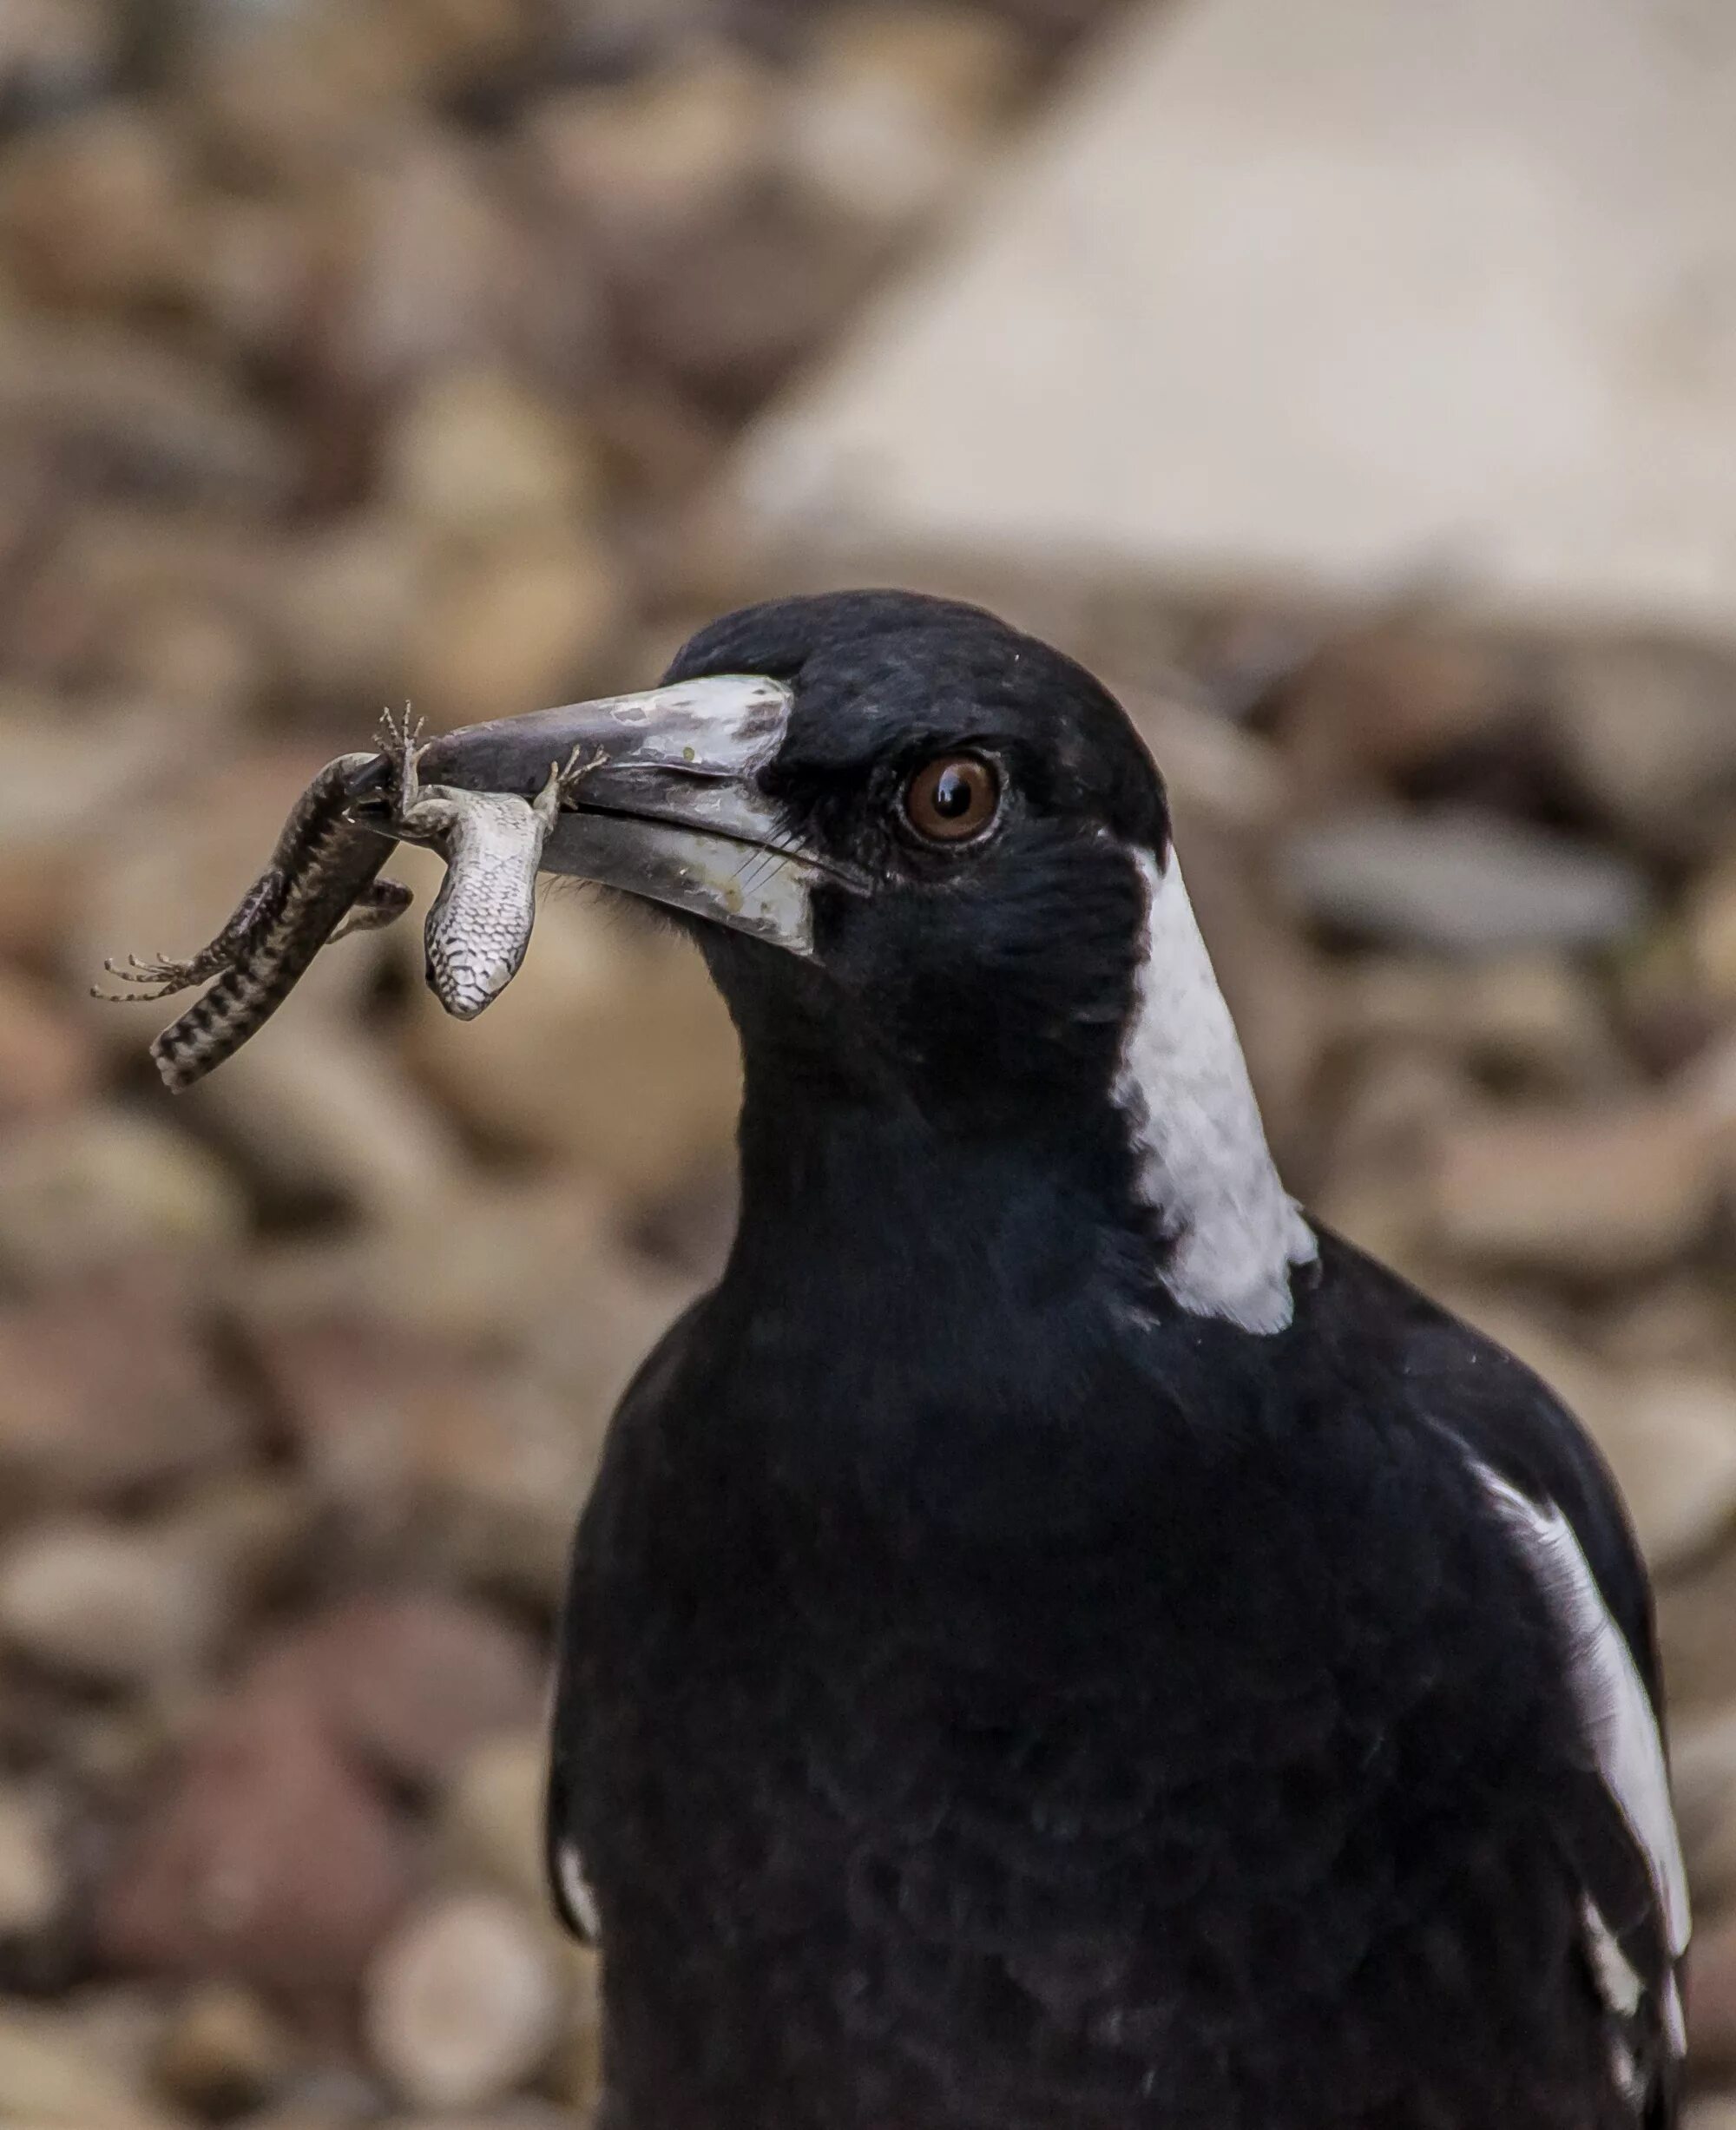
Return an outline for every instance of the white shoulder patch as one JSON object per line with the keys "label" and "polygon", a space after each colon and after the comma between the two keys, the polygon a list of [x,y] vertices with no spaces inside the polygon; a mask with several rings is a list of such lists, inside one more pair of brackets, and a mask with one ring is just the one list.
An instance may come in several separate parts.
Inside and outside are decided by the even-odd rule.
{"label": "white shoulder patch", "polygon": [[1630,2017],[1638,2010],[1643,1995],[1642,1980],[1628,1960],[1594,1901],[1588,1895],[1581,1902],[1589,1954],[1601,1993],[1610,2010],[1621,2017]]}
{"label": "white shoulder patch", "polygon": [[601,1938],[601,1925],[595,1896],[584,1871],[582,1861],[575,1844],[569,1839],[562,1839],[555,1844],[554,1853],[558,1894],[573,1923],[585,1939],[595,1945]]}
{"label": "white shoulder patch", "polygon": [[1625,1637],[1611,1615],[1568,1521],[1558,1509],[1539,1506],[1484,1465],[1476,1466],[1479,1475],[1506,1522],[1518,1538],[1562,1627],[1575,1687],[1602,1778],[1647,1860],[1668,1946],[1678,1958],[1688,1944],[1691,1923],[1686,1877],[1669,1791],[1664,1752],[1650,1702]]}
{"label": "white shoulder patch", "polygon": [[1164,1280],[1177,1304],[1192,1313],[1220,1317],[1251,1332],[1275,1333],[1292,1319],[1291,1269],[1318,1256],[1318,1243],[1297,1205],[1285,1192],[1270,1154],[1240,1046],[1203,943],[1173,848],[1162,871],[1145,853],[1139,859],[1149,900],[1146,950],[1115,1088],[1115,1100],[1130,1118],[1145,1198],[1161,1219],[1174,1247]]}

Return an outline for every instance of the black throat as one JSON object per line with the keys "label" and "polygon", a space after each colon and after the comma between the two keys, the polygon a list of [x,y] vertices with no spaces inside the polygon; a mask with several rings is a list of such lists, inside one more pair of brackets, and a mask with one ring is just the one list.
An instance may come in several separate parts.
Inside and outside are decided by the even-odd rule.
{"label": "black throat", "polygon": [[1004,1532],[1029,1518],[1067,1520],[1051,1489],[1069,1469],[1088,1474],[1093,1496],[1113,1463],[1091,1445],[1082,1416],[1153,1405],[1147,1375],[1167,1306],[1157,1276],[1161,1249],[1137,1200],[1124,1128],[1108,1105],[963,1132],[889,1088],[813,1081],[787,1049],[758,1055],[749,1044],[741,1133],[742,1206],[735,1246],[701,1331],[711,1384],[727,1384],[731,1427],[803,1496],[855,1495],[865,1509],[898,1496],[947,1524]]}

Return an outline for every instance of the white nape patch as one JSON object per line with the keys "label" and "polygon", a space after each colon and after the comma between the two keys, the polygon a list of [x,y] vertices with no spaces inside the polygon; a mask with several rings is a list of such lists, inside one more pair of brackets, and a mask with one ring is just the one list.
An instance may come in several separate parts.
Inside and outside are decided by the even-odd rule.
{"label": "white nape patch", "polygon": [[601,1925],[595,1895],[587,1878],[577,1847],[569,1840],[562,1840],[555,1845],[555,1859],[559,1893],[570,1917],[583,1936],[594,1944],[601,1939]]}
{"label": "white nape patch", "polygon": [[1163,1279],[1175,1302],[1191,1313],[1222,1318],[1253,1333],[1274,1333],[1292,1319],[1291,1267],[1315,1259],[1318,1246],[1298,1206],[1285,1192],[1270,1154],[1239,1039],[1215,976],[1172,848],[1162,870],[1144,852],[1138,858],[1148,896],[1147,945],[1114,1095],[1132,1119],[1145,1199],[1159,1215],[1174,1248]]}
{"label": "white nape patch", "polygon": [[[1609,1613],[1568,1518],[1558,1509],[1540,1507],[1486,1466],[1476,1467],[1503,1519],[1518,1537],[1562,1629],[1574,1686],[1603,1780],[1648,1862],[1669,1950],[1678,1959],[1686,1949],[1692,1929],[1686,1878],[1672,1805],[1664,1754],[1652,1706],[1625,1638]],[[1664,2010],[1674,2037],[1680,2032],[1680,2010],[1673,1984]]]}

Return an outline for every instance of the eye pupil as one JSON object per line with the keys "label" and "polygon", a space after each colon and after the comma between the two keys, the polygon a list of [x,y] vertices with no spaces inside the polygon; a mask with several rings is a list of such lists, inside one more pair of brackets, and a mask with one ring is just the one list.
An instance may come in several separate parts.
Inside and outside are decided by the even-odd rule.
{"label": "eye pupil", "polygon": [[975,756],[940,757],[917,770],[906,789],[904,804],[906,821],[918,835],[930,843],[962,843],[980,838],[995,821],[1002,792],[998,775],[992,763]]}

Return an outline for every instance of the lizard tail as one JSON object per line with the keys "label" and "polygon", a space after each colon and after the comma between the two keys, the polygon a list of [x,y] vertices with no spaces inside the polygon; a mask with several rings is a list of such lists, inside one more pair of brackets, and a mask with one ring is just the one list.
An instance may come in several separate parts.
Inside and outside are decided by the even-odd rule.
{"label": "lizard tail", "polygon": [[149,1048],[164,1084],[172,1093],[186,1091],[231,1055],[253,1028],[244,1021],[245,1003],[234,996],[227,983],[220,981],[159,1034]]}

